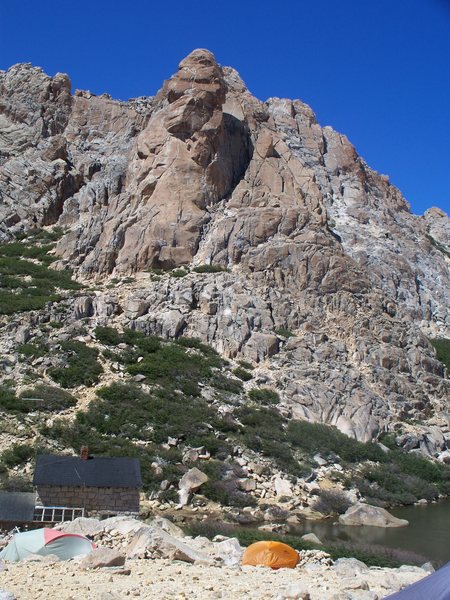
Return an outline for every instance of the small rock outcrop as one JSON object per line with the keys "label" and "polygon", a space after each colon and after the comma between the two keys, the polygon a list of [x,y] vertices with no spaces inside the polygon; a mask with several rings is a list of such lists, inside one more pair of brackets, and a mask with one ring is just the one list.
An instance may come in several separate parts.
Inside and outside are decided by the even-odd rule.
{"label": "small rock outcrop", "polygon": [[82,560],[79,567],[86,570],[108,567],[117,567],[125,565],[125,555],[113,549],[104,547],[100,547],[95,549]]}
{"label": "small rock outcrop", "polygon": [[389,528],[392,527],[404,527],[410,524],[407,520],[397,518],[392,515],[386,510],[382,508],[360,503],[350,507],[344,514],[339,517],[339,523],[344,525],[353,526],[368,526]]}
{"label": "small rock outcrop", "polygon": [[179,483],[179,496],[180,504],[185,505],[188,503],[190,495],[194,492],[198,490],[202,485],[208,481],[208,476],[197,468],[193,466],[193,468],[186,472],[180,480]]}

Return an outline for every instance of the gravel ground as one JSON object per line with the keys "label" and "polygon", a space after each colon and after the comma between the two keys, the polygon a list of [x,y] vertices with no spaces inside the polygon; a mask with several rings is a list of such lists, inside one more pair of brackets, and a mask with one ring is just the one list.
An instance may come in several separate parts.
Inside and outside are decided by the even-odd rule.
{"label": "gravel ground", "polygon": [[104,569],[93,571],[82,571],[76,561],[50,563],[46,562],[24,562],[7,565],[0,573],[0,587],[14,594],[18,600],[116,600],[135,597],[156,600],[198,599],[203,600],[222,598],[232,600],[301,598],[299,587],[309,591],[311,600],[331,600],[337,593],[336,600],[380,600],[394,591],[423,577],[425,572],[415,568],[389,569],[371,569],[364,573],[337,573],[333,567],[310,565],[300,568],[275,571],[260,567],[231,568],[207,566],[162,560],[128,560],[124,568],[131,574],[121,574],[113,569]]}

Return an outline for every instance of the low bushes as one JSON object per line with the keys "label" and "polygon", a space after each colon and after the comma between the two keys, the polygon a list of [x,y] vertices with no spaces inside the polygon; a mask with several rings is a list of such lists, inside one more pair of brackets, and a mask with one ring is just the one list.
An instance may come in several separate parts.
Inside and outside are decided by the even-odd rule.
{"label": "low bushes", "polygon": [[12,413],[49,412],[57,412],[76,405],[77,401],[76,398],[66,391],[56,387],[39,384],[30,389],[22,392],[18,397],[13,389],[7,386],[0,386],[0,409]]}
{"label": "low bushes", "polygon": [[95,338],[100,342],[107,345],[112,345],[114,346],[119,344],[122,340],[121,336],[117,330],[111,327],[97,326],[94,330]]}
{"label": "low bushes", "polygon": [[241,367],[238,367],[233,370],[233,374],[237,377],[243,381],[248,381],[252,379],[252,374]]}
{"label": "low bushes", "polygon": [[0,409],[9,412],[21,412],[20,407],[20,402],[17,397],[14,390],[8,386],[4,385],[0,387]]}
{"label": "low bushes", "polygon": [[30,406],[30,409],[48,412],[59,411],[75,406],[78,400],[72,395],[66,391],[54,386],[49,386],[42,384],[38,384],[33,388],[25,391],[20,394],[20,400]]}
{"label": "low bushes", "polygon": [[45,356],[48,352],[48,348],[44,345],[40,344],[28,343],[18,345],[17,349],[18,353],[25,357],[34,359],[36,358]]}
{"label": "low bushes", "polygon": [[280,399],[277,392],[268,388],[261,388],[257,389],[255,388],[248,392],[249,399],[257,404],[268,406],[278,404]]}
{"label": "low bushes", "polygon": [[313,509],[325,515],[337,515],[345,513],[351,505],[351,503],[344,492],[337,490],[327,490],[323,489],[320,492],[318,497],[313,504]]}
{"label": "low bushes", "polygon": [[326,455],[332,453],[339,455],[342,460],[351,463],[361,462],[367,460],[378,461],[383,462],[387,460],[386,456],[382,449],[375,443],[362,443],[340,432],[337,428],[322,424],[314,423],[310,423],[306,421],[291,421],[287,428],[287,439],[295,446],[311,454],[319,452]]}
{"label": "low bushes", "polygon": [[237,395],[243,393],[243,386],[241,381],[237,381],[221,373],[215,373],[209,383],[211,386],[218,390],[221,390],[233,394]]}
{"label": "low bushes", "polygon": [[175,269],[170,272],[170,276],[173,277],[178,278],[182,278],[188,275],[189,272],[187,270],[183,269]]}
{"label": "low bushes", "polygon": [[220,265],[207,264],[203,265],[197,266],[193,268],[193,271],[197,273],[215,273],[226,272],[229,270],[225,267]]}
{"label": "low bushes", "polygon": [[22,444],[15,444],[9,448],[1,453],[0,458],[0,464],[3,464],[5,467],[10,468],[26,463],[28,460],[34,456],[34,449],[28,445]]}
{"label": "low bushes", "polygon": [[450,339],[442,338],[437,338],[429,340],[435,349],[438,360],[444,364],[450,373]]}
{"label": "low bushes", "polygon": [[67,364],[65,367],[53,368],[49,370],[50,377],[64,388],[71,388],[82,385],[91,386],[97,383],[100,375],[103,371],[102,367],[97,359],[98,355],[98,351],[94,348],[89,347],[82,342],[76,341],[67,341],[62,343],[62,349],[66,355]]}
{"label": "low bushes", "polygon": [[54,244],[45,244],[49,236],[43,235],[40,239],[37,234],[25,241],[0,245],[0,314],[11,314],[15,312],[42,309],[47,302],[61,299],[60,290],[75,290],[81,287],[78,283],[72,280],[70,271],[66,269],[57,271],[48,267],[54,259],[48,252]]}
{"label": "low bushes", "polygon": [[242,406],[234,411],[235,417],[239,420],[242,425],[240,432],[240,437],[242,441],[247,447],[264,455],[272,459],[281,468],[292,475],[299,476],[305,474],[305,467],[298,462],[295,457],[295,453],[286,438],[285,429],[286,419],[279,414],[276,410],[264,407],[255,408],[250,406]]}
{"label": "low bushes", "polygon": [[247,506],[256,506],[256,500],[251,496],[243,492],[238,489],[238,479],[242,474],[239,467],[218,461],[209,461],[202,465],[202,470],[208,475],[209,479],[201,488],[201,494],[214,501],[226,506],[230,506],[240,508]]}

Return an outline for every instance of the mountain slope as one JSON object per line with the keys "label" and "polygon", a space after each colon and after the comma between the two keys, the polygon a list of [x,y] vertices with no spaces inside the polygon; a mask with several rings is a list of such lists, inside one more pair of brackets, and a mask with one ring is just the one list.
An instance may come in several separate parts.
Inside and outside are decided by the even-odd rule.
{"label": "mountain slope", "polygon": [[[165,83],[156,97],[122,102],[80,91],[70,96],[70,82],[64,74],[51,78],[30,65],[18,65],[0,74],[0,237],[6,242],[34,228],[57,225],[66,231],[55,248],[56,268],[73,268],[79,280],[95,287],[67,306],[67,324],[83,317],[93,326],[114,324],[170,339],[184,334],[211,344],[223,356],[251,361],[259,377],[279,389],[285,415],[331,424],[362,441],[373,439],[386,429],[402,431],[414,446],[431,455],[446,453],[448,438],[449,378],[426,337],[449,337],[449,217],[434,208],[423,217],[414,216],[398,190],[365,164],[345,137],[327,127],[321,128],[310,108],[301,102],[274,98],[262,103],[251,95],[234,69],[220,67],[208,50],[196,50],[180,63],[179,71]],[[13,356],[16,331],[36,321],[36,315],[28,314],[4,321],[3,351]]]}

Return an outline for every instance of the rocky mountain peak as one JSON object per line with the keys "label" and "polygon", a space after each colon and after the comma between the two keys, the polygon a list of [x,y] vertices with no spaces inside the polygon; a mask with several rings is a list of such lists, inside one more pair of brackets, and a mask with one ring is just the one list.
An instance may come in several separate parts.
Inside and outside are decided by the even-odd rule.
{"label": "rocky mountain peak", "polygon": [[[369,168],[346,137],[328,127],[320,127],[311,108],[299,100],[272,98],[263,103],[252,95],[234,69],[220,66],[209,50],[193,50],[154,98],[141,98],[125,102],[81,92],[70,95],[70,80],[65,76],[49,77],[31,65],[19,65],[0,75],[0,240],[4,242],[36,228],[58,225],[65,231],[55,250],[58,268],[72,268],[81,280],[95,280],[102,290],[76,301],[72,317],[91,319],[92,324],[124,326],[168,338],[184,335],[199,338],[226,356],[252,361],[263,381],[282,390],[284,412],[294,417],[330,423],[359,439],[369,440],[399,421],[418,419],[424,426],[444,426],[448,404],[448,378],[426,337],[450,336],[449,219],[443,212],[432,208],[422,218],[411,214],[406,200],[387,178]],[[111,277],[120,282],[114,293],[106,291]]]}

